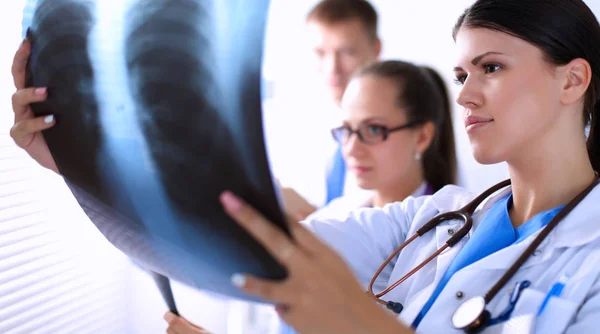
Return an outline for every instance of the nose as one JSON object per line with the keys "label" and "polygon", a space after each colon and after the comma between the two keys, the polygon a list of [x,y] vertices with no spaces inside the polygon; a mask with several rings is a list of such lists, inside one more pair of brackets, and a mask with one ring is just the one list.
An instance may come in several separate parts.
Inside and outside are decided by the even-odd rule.
{"label": "nose", "polygon": [[365,146],[360,140],[357,134],[353,132],[347,140],[342,146],[342,152],[345,158],[351,157],[356,158],[360,157],[364,152],[365,148],[363,147]]}
{"label": "nose", "polygon": [[333,52],[329,54],[328,54],[325,61],[325,72],[329,74],[338,74],[340,71],[340,58],[337,52]]}
{"label": "nose", "polygon": [[473,76],[469,76],[465,81],[460,91],[456,100],[457,104],[461,106],[466,109],[472,109],[481,106],[483,102],[483,96],[481,90],[481,85]]}

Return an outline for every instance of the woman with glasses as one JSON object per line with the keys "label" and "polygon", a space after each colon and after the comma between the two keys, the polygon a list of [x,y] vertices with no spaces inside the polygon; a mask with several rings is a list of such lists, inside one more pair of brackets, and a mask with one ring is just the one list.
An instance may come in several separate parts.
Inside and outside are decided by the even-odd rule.
{"label": "woman with glasses", "polygon": [[430,195],[446,185],[455,183],[456,166],[455,143],[453,133],[451,113],[447,90],[442,78],[434,70],[399,61],[383,61],[365,67],[353,77],[343,97],[341,106],[345,114],[345,120],[341,126],[332,130],[333,137],[341,147],[348,171],[352,173],[361,189],[373,190],[371,197],[357,196],[344,196],[335,200],[308,218],[316,217],[344,219],[351,210],[361,207],[382,207],[389,203],[401,201],[410,196]]}

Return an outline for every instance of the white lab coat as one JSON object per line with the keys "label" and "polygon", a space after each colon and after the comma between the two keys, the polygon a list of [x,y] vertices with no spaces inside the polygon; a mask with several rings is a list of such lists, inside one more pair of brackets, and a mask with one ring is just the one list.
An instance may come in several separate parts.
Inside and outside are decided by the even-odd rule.
{"label": "white lab coat", "polygon": [[[560,297],[552,298],[540,317],[535,318],[535,333],[595,333],[600,331],[600,186],[598,186],[560,223],[503,289],[496,296],[487,307],[494,318],[507,307],[509,294],[516,281],[531,280],[531,286],[523,291],[511,317],[530,314],[535,315],[550,287],[566,274],[569,278]],[[312,231],[333,248],[345,259],[365,287],[382,262],[409,236],[438,213],[459,209],[477,195],[455,186],[447,186],[433,195],[417,198],[409,198],[402,202],[388,205],[382,209],[360,209],[352,213],[345,221],[329,220],[315,220],[304,222]],[[540,231],[520,243],[507,247],[456,272],[422,321],[416,331],[423,333],[461,333],[451,325],[451,317],[458,306],[467,299],[486,293],[513,263]],[[472,232],[452,248],[444,252],[409,279],[383,298],[403,303],[404,308],[399,317],[407,325],[411,324],[426,302],[453,260],[472,234]],[[404,275],[445,243],[452,232],[458,230],[461,224],[457,221],[448,221],[413,242],[382,273],[375,286],[375,292],[380,291]],[[474,230],[494,203],[509,192],[507,188],[486,200],[473,215]],[[462,292],[462,298],[457,297],[457,292]]]}
{"label": "white lab coat", "polygon": [[[319,209],[309,216],[308,215],[307,220],[312,220],[322,218],[344,220],[352,211],[362,207],[368,207],[372,206],[373,191],[355,191],[357,192],[350,193],[335,199],[325,206]],[[414,197],[424,196],[429,187],[427,183],[424,183],[416,189],[410,196]]]}

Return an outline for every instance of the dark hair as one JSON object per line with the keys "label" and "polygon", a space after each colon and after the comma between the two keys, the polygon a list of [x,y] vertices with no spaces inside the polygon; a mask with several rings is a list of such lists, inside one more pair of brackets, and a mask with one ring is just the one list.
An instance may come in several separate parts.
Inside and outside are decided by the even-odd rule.
{"label": "dark hair", "polygon": [[408,122],[419,121],[427,122],[431,121],[435,126],[435,135],[428,149],[424,152],[422,161],[425,179],[432,187],[436,191],[449,184],[455,184],[457,165],[454,135],[451,111],[448,92],[444,81],[436,71],[427,67],[420,67],[403,61],[383,61],[366,66],[357,73],[356,77],[371,75],[391,80],[398,86],[397,104],[407,113]]}
{"label": "dark hair", "polygon": [[600,168],[600,130],[598,126],[600,114],[598,99],[600,95],[600,26],[594,14],[582,0],[478,0],[460,16],[453,30],[454,39],[461,27],[484,28],[495,30],[509,34],[531,43],[542,50],[548,62],[557,65],[564,65],[577,58],[585,59],[589,63],[593,73],[591,82],[585,97],[583,114],[585,126],[590,125],[590,130],[587,144],[589,157],[593,167],[597,172]]}
{"label": "dark hair", "polygon": [[355,19],[360,20],[369,38],[373,41],[377,39],[378,14],[372,5],[366,0],[322,0],[309,12],[306,18],[306,22],[313,20],[327,24],[332,24]]}

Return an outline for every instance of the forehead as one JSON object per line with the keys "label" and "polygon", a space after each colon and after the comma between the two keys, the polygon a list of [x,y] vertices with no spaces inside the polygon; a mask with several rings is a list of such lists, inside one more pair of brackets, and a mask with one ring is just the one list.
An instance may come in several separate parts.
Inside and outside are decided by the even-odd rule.
{"label": "forehead", "polygon": [[455,57],[458,64],[462,66],[470,64],[471,60],[476,57],[487,52],[498,52],[510,56],[531,57],[541,59],[542,54],[541,50],[532,44],[522,39],[506,33],[494,30],[483,28],[475,28],[463,27],[458,32],[456,36],[456,42]]}
{"label": "forehead", "polygon": [[332,23],[325,23],[313,20],[309,21],[307,24],[307,36],[309,43],[315,46],[333,47],[337,46],[359,44],[368,42],[368,36],[361,21],[355,18]]}
{"label": "forehead", "polygon": [[346,91],[342,100],[342,108],[346,114],[346,118],[359,121],[366,118],[375,117],[392,120],[404,118],[404,113],[399,107],[397,102],[398,94],[398,89],[395,84],[391,80],[367,75],[359,78],[353,79],[350,83]]}

